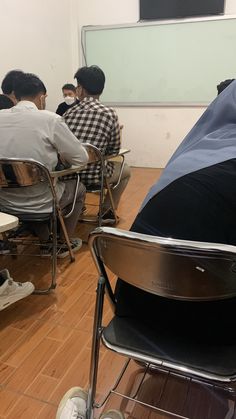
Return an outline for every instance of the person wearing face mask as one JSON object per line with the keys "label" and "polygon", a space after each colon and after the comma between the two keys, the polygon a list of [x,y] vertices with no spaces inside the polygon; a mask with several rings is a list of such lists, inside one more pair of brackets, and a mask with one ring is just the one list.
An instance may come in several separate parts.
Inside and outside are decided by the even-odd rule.
{"label": "person wearing face mask", "polygon": [[[41,163],[47,167],[49,171],[54,171],[58,161],[58,155],[60,155],[64,161],[71,165],[84,166],[88,160],[87,152],[80,142],[72,133],[64,122],[62,118],[54,113],[45,110],[46,98],[47,94],[45,85],[36,75],[29,73],[25,73],[19,79],[14,88],[15,96],[18,101],[17,105],[9,109],[2,110],[0,113],[0,158],[12,158],[33,159]],[[3,211],[17,214],[17,212],[36,213],[46,213],[50,211],[52,206],[52,197],[47,185],[43,181],[41,184],[19,189],[1,190],[0,199],[0,209]],[[59,180],[55,187],[57,196],[60,202],[61,208],[66,210],[74,200],[75,180],[63,182]],[[81,183],[79,185],[75,207],[71,215],[65,221],[69,237],[72,236],[84,203],[85,191],[85,186]],[[83,242],[79,239],[72,243],[73,250],[78,250]]]}
{"label": "person wearing face mask", "polygon": [[62,116],[67,110],[71,108],[75,105],[79,104],[79,101],[76,96],[76,87],[72,84],[65,84],[62,88],[63,98],[64,96],[64,101],[58,105],[56,112],[58,115]]}

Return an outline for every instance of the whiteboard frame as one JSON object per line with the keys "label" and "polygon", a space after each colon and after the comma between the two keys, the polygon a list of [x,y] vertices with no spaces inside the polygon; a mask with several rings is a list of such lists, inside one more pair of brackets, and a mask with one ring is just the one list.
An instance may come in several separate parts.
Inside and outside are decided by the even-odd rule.
{"label": "whiteboard frame", "polygon": [[[82,56],[82,63],[84,67],[86,64],[86,32],[93,31],[115,29],[151,26],[178,24],[207,21],[226,20],[236,20],[236,14],[231,15],[217,15],[204,17],[188,18],[182,18],[169,20],[151,21],[145,22],[141,21],[136,23],[116,24],[112,25],[91,25],[83,26],[81,30]],[[187,108],[192,107],[196,108],[201,107],[207,107],[209,104],[209,102],[159,102],[115,102],[117,101],[112,102],[104,101],[103,103],[108,106],[111,106],[119,108],[142,107],[147,107],[152,108],[159,107],[164,108],[169,107],[180,108],[178,107]]]}

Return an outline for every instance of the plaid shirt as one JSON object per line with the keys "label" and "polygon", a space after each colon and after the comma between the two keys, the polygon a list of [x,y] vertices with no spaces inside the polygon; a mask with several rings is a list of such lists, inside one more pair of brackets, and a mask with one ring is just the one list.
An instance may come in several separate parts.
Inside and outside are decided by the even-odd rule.
{"label": "plaid shirt", "polygon": [[[76,106],[67,111],[63,116],[66,123],[75,136],[83,143],[84,142],[89,143],[95,146],[105,155],[110,155],[118,153],[120,148],[120,129],[117,115],[115,111],[111,108],[106,107],[97,100],[91,97],[86,97]],[[96,163],[94,164],[89,164],[87,168],[80,172],[80,180],[86,185],[100,183],[100,177],[101,163]],[[113,173],[113,163],[109,161],[106,165],[106,176],[111,177]]]}

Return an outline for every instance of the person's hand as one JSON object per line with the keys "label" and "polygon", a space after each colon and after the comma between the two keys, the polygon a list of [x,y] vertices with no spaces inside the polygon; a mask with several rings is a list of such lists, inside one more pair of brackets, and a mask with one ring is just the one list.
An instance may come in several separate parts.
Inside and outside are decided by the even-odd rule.
{"label": "person's hand", "polygon": [[57,171],[61,171],[67,169],[71,167],[71,164],[66,161],[62,156],[58,154],[58,162],[55,169]]}

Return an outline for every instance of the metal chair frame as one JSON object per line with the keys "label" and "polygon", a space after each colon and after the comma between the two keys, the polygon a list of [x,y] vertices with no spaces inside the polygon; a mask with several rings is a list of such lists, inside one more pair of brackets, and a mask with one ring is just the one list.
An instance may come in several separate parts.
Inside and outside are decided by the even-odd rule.
{"label": "metal chair frame", "polygon": [[[138,351],[133,351],[121,345],[111,344],[106,338],[106,330],[109,326],[103,327],[102,321],[104,298],[106,292],[114,313],[116,305],[116,300],[107,273],[107,269],[124,281],[141,289],[157,295],[179,300],[205,301],[216,300],[236,296],[236,275],[235,271],[236,247],[222,244],[195,242],[150,236],[106,227],[108,228],[97,228],[90,234],[89,245],[99,276],[97,285],[90,369],[86,419],[93,419],[95,409],[102,407],[112,393],[156,410],[162,413],[170,414],[174,417],[186,419],[186,417],[161,409],[138,400],[137,396],[149,367],[162,371],[208,383],[214,386],[224,387],[233,392],[236,379],[236,364],[234,373],[230,377],[199,370],[199,367],[189,367],[162,357],[154,356],[148,356]],[[107,349],[129,357],[117,380],[113,387],[100,404],[95,401],[98,369],[100,344],[101,340]],[[135,394],[130,397],[116,390],[131,359],[142,362],[146,365],[143,377]]]}
{"label": "metal chair frame", "polygon": [[[89,143],[84,143],[83,145],[86,149],[90,157],[88,164],[97,162],[101,163],[100,182],[98,185],[92,185],[95,186],[91,190],[87,188],[87,193],[98,194],[99,196],[99,203],[98,205],[99,209],[98,216],[94,218],[83,216],[80,220],[84,222],[96,223],[100,227],[102,224],[102,218],[108,210],[104,211],[103,206],[105,195],[106,192],[109,195],[110,207],[114,215],[116,225],[118,222],[118,218],[115,207],[112,195],[112,190],[115,190],[118,186],[120,182],[124,167],[125,161],[124,155],[118,156],[121,161],[121,165],[118,179],[115,185],[109,183],[109,179],[106,175],[106,160],[112,160],[112,158],[117,158],[117,156],[104,156],[100,150],[95,146]],[[97,206],[94,204],[88,204],[91,206]]]}
{"label": "metal chair frame", "polygon": [[[51,281],[48,288],[34,291],[38,294],[43,294],[47,293],[51,290],[56,288],[57,262],[57,220],[59,220],[65,239],[72,263],[75,259],[64,221],[64,219],[70,216],[74,208],[79,182],[79,177],[78,175],[75,190],[75,198],[70,212],[63,216],[56,194],[54,186],[54,180],[50,175],[49,170],[41,163],[33,159],[3,158],[5,159],[0,159],[0,188],[19,188],[37,185],[41,182],[46,182],[49,186],[52,196],[52,211],[46,214],[47,215],[51,225],[52,248],[51,259]],[[33,221],[44,222],[42,215],[38,214],[38,218],[33,217],[34,213],[20,213],[13,210],[7,212],[18,217],[20,221],[24,221],[25,216],[28,222]],[[27,245],[33,244],[39,246],[42,244],[34,240],[17,238],[12,239],[5,236],[6,239],[10,242]],[[5,173],[3,168],[4,166],[11,170],[11,175],[9,179]],[[32,256],[41,256],[41,254],[36,254]],[[14,253],[11,255],[18,255]],[[24,255],[28,255],[25,252]]]}

